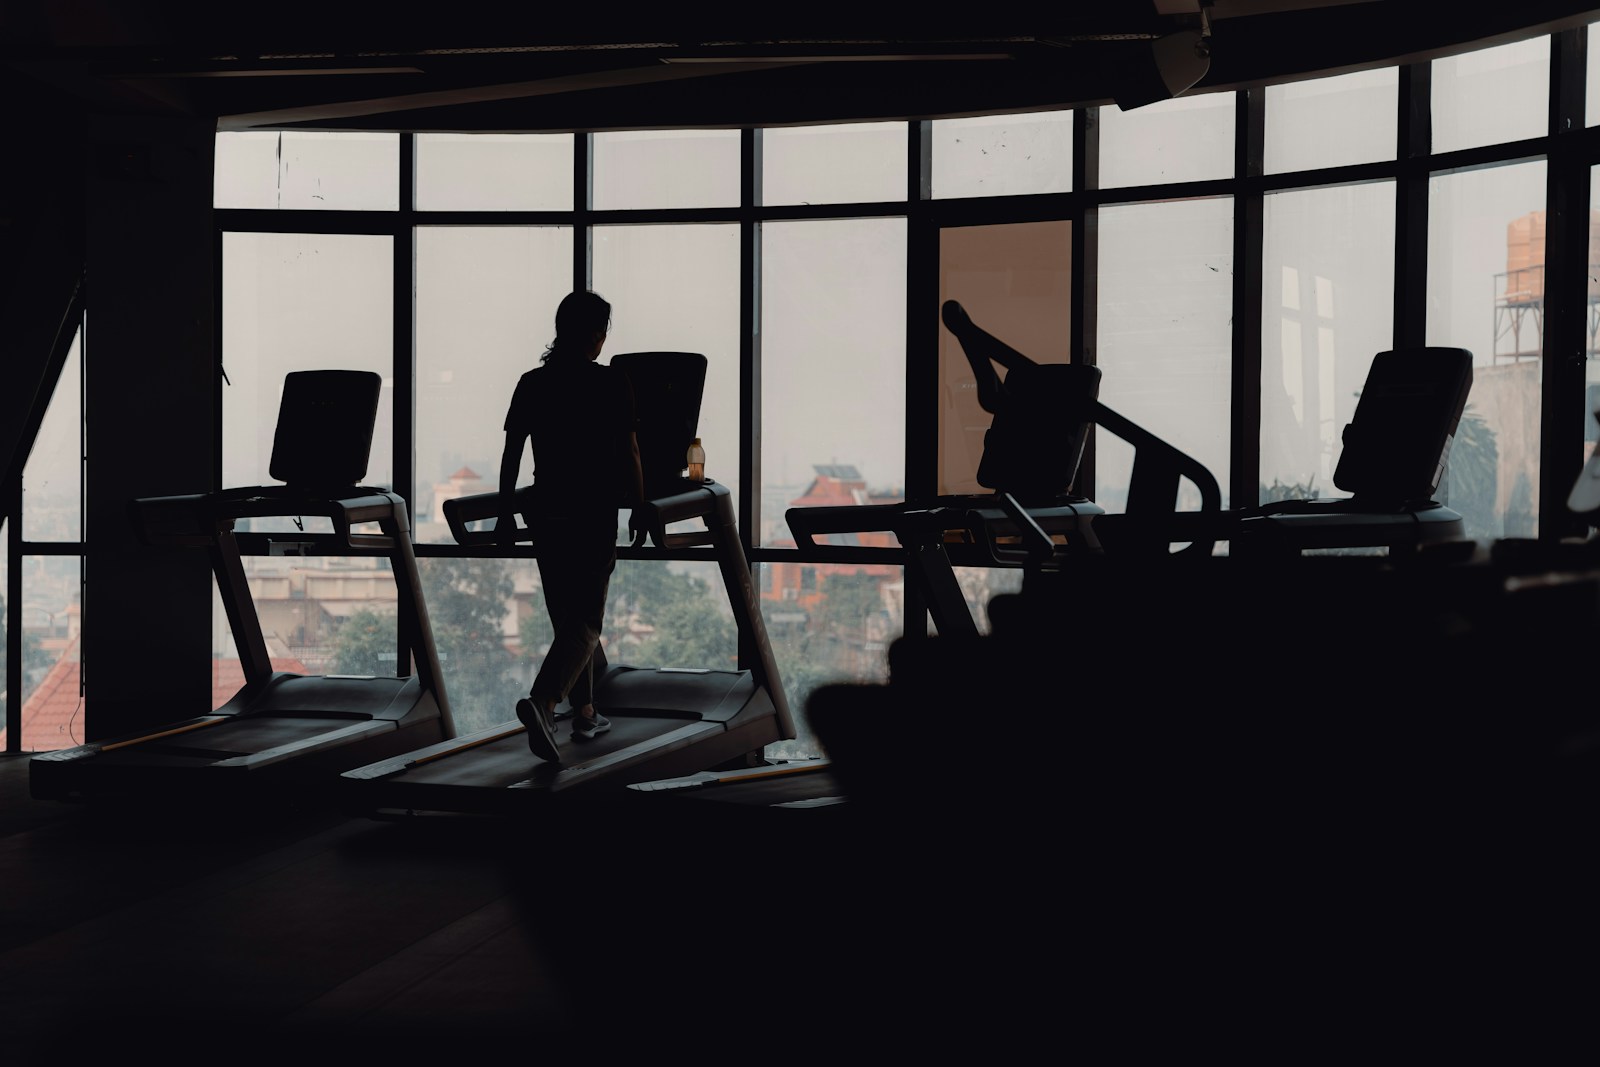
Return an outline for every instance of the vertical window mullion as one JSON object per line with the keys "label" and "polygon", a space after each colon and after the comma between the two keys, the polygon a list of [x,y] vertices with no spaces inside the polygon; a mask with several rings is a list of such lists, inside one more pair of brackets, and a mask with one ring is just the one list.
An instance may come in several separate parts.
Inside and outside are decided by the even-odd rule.
{"label": "vertical window mullion", "polygon": [[1564,31],[1552,37],[1549,138],[1546,196],[1547,212],[1544,289],[1544,338],[1541,381],[1539,537],[1548,540],[1587,534],[1587,523],[1573,518],[1564,503],[1582,467],[1583,437],[1577,405],[1586,388],[1589,251],[1591,237],[1589,165],[1582,147],[1585,122],[1587,27]]}
{"label": "vertical window mullion", "polygon": [[589,214],[593,206],[593,155],[594,135],[589,133],[574,133],[575,141],[573,155],[573,252],[572,273],[574,290],[588,290],[592,287],[593,267],[593,245],[592,226]]}
{"label": "vertical window mullion", "polygon": [[1398,98],[1396,204],[1393,329],[1395,349],[1419,346],[1425,343],[1428,258],[1429,182],[1428,158],[1431,147],[1431,65],[1425,61],[1400,68]]}
{"label": "vertical window mullion", "polygon": [[[1073,245],[1071,252],[1072,293],[1070,359],[1091,366],[1097,365],[1098,301],[1097,269],[1098,255],[1098,204],[1100,145],[1099,107],[1092,106],[1078,110],[1073,133],[1073,189],[1077,191],[1079,208],[1074,214]],[[1095,482],[1095,428],[1090,425],[1073,489],[1081,495],[1093,498]]]}
{"label": "vertical window mullion", "polygon": [[1262,401],[1262,333],[1264,230],[1264,195],[1261,180],[1264,170],[1265,89],[1258,87],[1238,90],[1236,100],[1235,182],[1233,244],[1234,274],[1233,287],[1230,451],[1228,498],[1236,506],[1259,504]]}
{"label": "vertical window mullion", "polygon": [[[414,541],[417,518],[415,495],[415,423],[416,419],[415,298],[415,134],[402,132],[399,136],[399,208],[392,227],[392,294],[393,368],[392,419],[393,491],[401,497],[407,512]],[[413,653],[412,642],[419,637],[403,625],[396,625],[397,674],[409,676]]]}
{"label": "vertical window mullion", "polygon": [[21,723],[23,668],[21,604],[22,600],[20,556],[22,551],[21,524],[21,508],[22,488],[19,465],[19,476],[4,488],[6,496],[0,518],[4,523],[7,542],[6,638],[6,752],[12,755],[21,751],[22,729]]}
{"label": "vertical window mullion", "polygon": [[[938,494],[938,386],[937,355],[939,348],[939,242],[938,219],[932,209],[932,123],[923,119],[909,122],[907,142],[905,333],[905,406],[904,487],[907,500],[928,499]],[[918,583],[904,580],[904,634],[917,638],[926,634],[928,615],[927,598]]]}
{"label": "vertical window mullion", "polygon": [[[762,487],[761,420],[762,416],[761,357],[761,230],[758,211],[762,203],[763,132],[755,128],[741,129],[740,156],[740,216],[739,375],[740,419],[739,428],[739,512],[737,520],[743,550],[750,559],[761,517]],[[748,634],[740,633],[739,666],[748,668],[760,663],[760,657]]]}

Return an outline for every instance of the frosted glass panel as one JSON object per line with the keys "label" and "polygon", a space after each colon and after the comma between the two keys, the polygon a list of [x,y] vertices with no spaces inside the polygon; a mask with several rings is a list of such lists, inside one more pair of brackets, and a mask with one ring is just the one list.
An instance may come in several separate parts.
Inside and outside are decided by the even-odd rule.
{"label": "frosted glass panel", "polygon": [[1099,108],[1101,165],[1100,186],[1104,188],[1224,178],[1232,175],[1235,131],[1235,95],[1229,92],[1171,99],[1125,112],[1112,105]]}
{"label": "frosted glass panel", "polygon": [[1600,44],[1600,39],[1595,31],[1600,28],[1600,24],[1591,24],[1587,29],[1586,108],[1585,106],[1586,126],[1594,126],[1600,123],[1600,57],[1595,50]]}
{"label": "frosted glass panel", "polygon": [[573,205],[573,134],[418,134],[415,149],[415,205],[418,210],[570,210]]}
{"label": "frosted glass panel", "polygon": [[[1233,201],[1227,198],[1106,206],[1099,217],[1098,365],[1103,369],[1099,400],[1207,466],[1222,488],[1224,507],[1228,506],[1229,434],[1232,337]],[[1112,513],[1125,509],[1134,450],[1109,432],[1096,433],[1095,500]],[[1200,499],[1192,483],[1181,482],[1180,509],[1198,508]]]}
{"label": "frosted glass panel", "polygon": [[230,233],[223,234],[223,478],[224,487],[276,484],[268,472],[285,374],[296,370],[346,369],[376,371],[385,381],[364,484],[390,487],[393,476],[393,241],[385,235]]}
{"label": "frosted glass panel", "polygon": [[762,201],[768,205],[817,204],[903,200],[906,194],[907,125],[901,122],[770,129],[762,133],[763,184]]}
{"label": "frosted glass panel", "polygon": [[1538,38],[1433,61],[1431,84],[1432,120],[1432,151],[1441,152],[1494,144],[1544,135],[1548,126],[1550,37]]}
{"label": "frosted glass panel", "polygon": [[1264,204],[1265,234],[1262,306],[1261,465],[1259,502],[1350,495],[1334,487],[1332,477],[1343,448],[1343,429],[1350,421],[1374,355],[1392,347],[1395,190],[1391,181],[1268,194]]}
{"label": "frosted glass panel", "polygon": [[1064,192],[1071,191],[1073,112],[1066,111],[941,120],[932,122],[932,185],[935,198],[946,198]]}
{"label": "frosted glass panel", "polygon": [[1389,160],[1395,159],[1397,134],[1398,68],[1390,67],[1333,77],[1266,87],[1264,164],[1267,174]]}
{"label": "frosted glass panel", "polygon": [[593,207],[600,210],[737,206],[739,202],[740,134],[737,130],[706,131],[647,131],[595,134],[593,141]]}
{"label": "frosted glass panel", "polygon": [[216,134],[214,174],[214,206],[221,209],[396,210],[399,206],[399,134],[386,133],[306,132],[295,131],[229,131]]}

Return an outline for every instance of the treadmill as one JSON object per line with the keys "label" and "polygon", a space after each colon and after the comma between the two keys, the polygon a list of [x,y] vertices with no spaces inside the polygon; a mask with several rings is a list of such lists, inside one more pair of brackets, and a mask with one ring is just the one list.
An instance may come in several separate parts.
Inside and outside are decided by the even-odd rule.
{"label": "treadmill", "polygon": [[[702,559],[708,546],[718,564],[747,666],[734,670],[695,667],[610,664],[595,682],[595,706],[613,723],[610,731],[576,744],[557,724],[562,763],[547,763],[530,752],[523,726],[516,719],[342,772],[343,804],[352,812],[380,818],[436,814],[515,816],[546,810],[558,797],[620,792],[628,784],[720,767],[757,766],[764,746],[795,737],[795,729],[760,611],[757,591],[741,544],[728,487],[712,480],[694,483],[682,476],[687,448],[695,433],[706,366],[705,356],[695,353],[617,353],[610,364],[627,372],[639,402],[639,440],[647,498],[635,517],[635,548],[647,539],[667,557]],[[473,525],[500,514],[499,492],[463,496],[445,504],[446,518],[459,545],[486,546],[497,543],[497,533]],[[531,486],[516,490],[520,540],[530,541],[525,516],[536,500]],[[508,713],[520,693],[505,694]],[[684,524],[699,527],[685,532],[668,529]]]}
{"label": "treadmill", "polygon": [[[1097,546],[1091,520],[1105,509],[1074,490],[1100,380],[1099,368],[1084,364],[1040,364],[991,338],[988,345],[962,343],[974,374],[980,406],[992,415],[975,478],[993,493],[944,495],[894,504],[789,508],[785,518],[803,560],[819,563],[846,557],[829,537],[868,531],[892,531],[903,550],[908,579],[919,585],[939,634],[977,634],[977,628],[954,575],[954,566],[1027,566],[1054,550],[1089,550]],[[954,334],[971,321],[958,303],[949,300],[941,311],[945,324]],[[995,369],[996,362],[1008,371],[1003,379]]]}
{"label": "treadmill", "polygon": [[[1380,352],[1374,357],[1353,418],[1342,434],[1344,446],[1332,481],[1350,497],[1272,502],[1243,508],[1222,509],[1219,484],[1205,466],[1100,402],[1092,390],[1052,391],[1041,388],[1027,358],[972,321],[959,304],[949,300],[941,311],[946,327],[957,337],[974,368],[987,361],[1009,367],[1007,386],[1024,372],[1020,392],[1029,399],[1034,420],[1061,419],[1077,426],[1097,425],[1135,446],[1135,458],[1124,512],[1089,514],[1079,538],[1046,556],[1036,551],[1028,562],[1037,570],[1089,556],[1162,556],[1176,552],[1187,557],[1210,556],[1218,542],[1228,542],[1230,554],[1263,558],[1296,557],[1308,550],[1377,547],[1402,552],[1464,538],[1462,515],[1435,499],[1473,380],[1471,352],[1458,348],[1424,346]],[[1186,478],[1199,490],[1201,504],[1196,511],[1177,511],[1179,481]]]}
{"label": "treadmill", "polygon": [[[977,638],[979,630],[955,577],[955,566],[1020,567],[1026,571],[1054,566],[1059,558],[1101,551],[1092,523],[1105,509],[1072,489],[1093,419],[1105,418],[1138,449],[1140,509],[1155,505],[1158,486],[1167,485],[1175,499],[1179,472],[1202,480],[1206,499],[1214,509],[1221,497],[1205,469],[1157,438],[1098,404],[1099,369],[1085,364],[1039,364],[975,327],[958,302],[948,301],[940,312],[947,328],[960,339],[977,382],[979,405],[994,417],[986,433],[976,479],[993,493],[945,495],[897,504],[790,508],[785,515],[803,561],[849,560],[849,552],[826,538],[866,531],[891,531],[901,545],[908,579],[918,585],[940,636]],[[847,790],[835,774],[831,758],[756,768],[715,770],[630,785],[631,794],[696,800],[705,817],[739,821],[756,812],[836,811],[812,820],[843,818]],[[913,628],[906,638],[926,636]],[[1003,380],[995,364],[1008,371]]]}
{"label": "treadmill", "polygon": [[[391,490],[355,484],[365,475],[381,388],[378,373],[346,370],[312,370],[286,375],[269,471],[282,485],[243,487],[196,494],[136,498],[130,505],[132,519],[148,544],[208,549],[246,681],[232,698],[210,714],[187,717],[140,732],[35,755],[30,759],[30,791],[38,799],[78,800],[124,795],[263,799],[330,782],[339,771],[455,734],[413,551],[406,504]],[[398,592],[398,635],[415,660],[415,674],[403,663],[394,677],[333,675],[313,676],[274,670],[242,564],[241,543],[275,554],[382,555],[390,560]],[[235,530],[241,519],[326,517],[333,532],[256,533]]]}
{"label": "treadmill", "polygon": [[[905,549],[908,579],[920,582],[940,637],[971,642],[980,636],[951,569],[958,565],[1023,567],[1028,585],[1063,586],[1063,602],[1109,604],[1150,565],[1209,560],[1221,540],[1242,560],[1269,562],[1299,555],[1306,549],[1375,546],[1399,550],[1460,540],[1462,516],[1432,499],[1473,378],[1469,351],[1430,347],[1376,355],[1334,479],[1352,498],[1280,502],[1236,510],[1222,509],[1220,485],[1203,464],[1097,400],[1100,371],[1088,365],[1040,365],[974,323],[958,302],[948,300],[940,310],[943,324],[959,340],[976,376],[980,406],[993,414],[977,479],[995,493],[889,505],[790,509],[786,517],[804,559],[819,561],[846,557],[819,539],[837,533],[891,529]],[[719,802],[703,808],[796,810],[842,804],[852,789],[829,760],[808,768],[693,776],[632,786],[633,790]],[[1115,515],[1071,491],[1090,425],[1101,426],[1135,448],[1126,508]],[[832,708],[881,700],[872,686],[859,699],[850,683],[818,691],[835,745],[850,734]],[[1179,484],[1186,478],[1200,492],[1199,510],[1178,511]],[[848,755],[856,775],[893,755],[881,745],[865,760],[854,750]],[[921,633],[909,630],[900,643],[900,659],[909,662]]]}

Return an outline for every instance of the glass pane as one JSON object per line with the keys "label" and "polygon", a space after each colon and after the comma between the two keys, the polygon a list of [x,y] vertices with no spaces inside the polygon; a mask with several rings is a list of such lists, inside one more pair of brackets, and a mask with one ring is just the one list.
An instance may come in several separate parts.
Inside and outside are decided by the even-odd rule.
{"label": "glass pane", "polygon": [[706,475],[732,490],[736,515],[740,482],[739,231],[734,225],[692,225],[684,226],[613,226],[594,229],[593,285],[613,306],[613,325],[599,361],[622,352],[686,351],[704,354],[709,361],[698,427],[706,450]]}
{"label": "glass pane", "polygon": [[1595,32],[1600,28],[1600,23],[1591,24],[1587,29],[1586,76],[1586,126],[1600,125],[1600,57],[1596,51],[1600,46],[1600,40]]}
{"label": "glass pane", "polygon": [[[905,427],[905,285],[906,225],[902,218],[764,224],[762,232],[762,485],[791,499],[802,498],[819,475],[863,483],[867,498],[899,499],[904,487]],[[762,538],[789,539],[779,524],[783,515],[762,515]]]}
{"label": "glass pane", "polygon": [[417,134],[415,144],[415,206],[417,210],[572,210],[574,135],[568,134]]}
{"label": "glass pane", "polygon": [[[270,460],[284,377],[290,371],[317,369],[371,370],[382,375],[385,383],[364,484],[388,487],[392,484],[393,242],[388,236],[315,234],[225,233],[223,237],[223,486],[271,485]],[[273,528],[269,522],[252,526],[253,530]]]}
{"label": "glass pane", "polygon": [[1235,95],[1229,92],[1176,98],[1125,111],[1110,105],[1099,108],[1100,186],[1105,188],[1224,178],[1232,176],[1235,129]]}
{"label": "glass pane", "polygon": [[1432,150],[1437,153],[1541,136],[1547,132],[1548,120],[1550,37],[1537,38],[1432,61],[1431,79]]}
{"label": "glass pane", "polygon": [[[940,231],[940,306],[950,298],[960,303],[974,322],[1038,363],[1070,363],[1071,257],[1071,223],[1067,221],[950,228]],[[975,480],[991,415],[978,404],[974,373],[957,339],[941,325],[939,329],[939,494],[979,493],[987,490]]]}
{"label": "glass pane", "polygon": [[1070,191],[1073,160],[1072,145],[1074,111],[1051,112],[941,120],[932,122],[932,188],[935,198],[946,198],[1064,192]]}
{"label": "glass pane", "polygon": [[1543,215],[1547,166],[1541,161],[1435,176],[1430,181],[1428,271],[1427,344],[1466,348],[1474,355],[1474,377],[1467,408],[1451,450],[1441,500],[1464,516],[1466,536],[1476,538],[1537,536],[1541,347],[1536,309],[1542,307],[1542,270],[1543,258]]}
{"label": "glass pane", "polygon": [[[610,620],[605,645],[610,661],[644,667],[680,667],[731,670],[738,669],[737,633],[728,596],[717,564],[710,561],[670,561],[659,559],[619,560],[608,593]],[[540,616],[548,631],[548,616]],[[546,632],[544,647],[550,639]]]}
{"label": "glass pane", "polygon": [[20,558],[23,603],[21,607],[22,665],[21,748],[26,751],[43,751],[71,747],[84,742],[84,705],[80,659],[82,571],[80,557],[33,555]]}
{"label": "glass pane", "polygon": [[[416,231],[416,484],[413,498],[418,542],[453,543],[442,509],[445,499],[496,489],[503,442],[503,416],[520,375],[535,367],[553,335],[554,309],[571,288],[571,229],[567,227],[419,227]],[[532,481],[531,453],[525,446],[519,486]]]}
{"label": "glass pane", "polygon": [[[301,675],[364,674],[392,677],[397,674],[397,589],[387,557],[327,556],[293,557],[248,556],[242,561],[273,669]],[[222,706],[238,692],[245,680],[219,592],[213,591],[213,708]],[[429,600],[430,619],[435,609]]]}
{"label": "glass pane", "polygon": [[595,134],[593,138],[593,207],[598,210],[737,206],[739,202],[740,134],[738,130],[710,130],[702,131],[643,131]]}
{"label": "glass pane", "polygon": [[897,122],[770,129],[762,133],[762,203],[769,205],[876,202],[906,198],[907,125]]}
{"label": "glass pane", "polygon": [[82,479],[82,392],[81,329],[75,335],[24,469],[23,482],[22,532],[25,540],[44,541],[80,541],[83,535],[81,501]]}
{"label": "glass pane", "polygon": [[1264,166],[1267,174],[1390,160],[1396,155],[1398,103],[1398,68],[1390,67],[1337,76],[1266,87]]}
{"label": "glass pane", "polygon": [[1024,572],[1019,568],[983,567],[953,567],[958,585],[980,633],[987,634],[991,632],[988,609],[990,602],[997,596],[1021,592]]}
{"label": "glass pane", "polygon": [[[514,702],[526,695],[543,650],[532,663],[520,638],[526,615],[544,610],[539,600],[536,565],[529,559],[427,557],[418,561],[425,599],[457,734],[462,735],[514,720]],[[388,663],[392,673],[392,644]]]}
{"label": "glass pane", "polygon": [[1374,355],[1392,347],[1395,192],[1392,181],[1270,194],[1265,198],[1262,341],[1260,502],[1350,495],[1333,487],[1332,476],[1342,450],[1342,433],[1352,417]]}
{"label": "glass pane", "polygon": [[1586,329],[1585,392],[1584,401],[1584,457],[1586,462],[1594,450],[1596,441],[1600,439],[1600,420],[1596,414],[1600,407],[1600,313],[1600,266],[1600,168],[1591,168],[1591,204],[1596,206],[1590,212]]}
{"label": "glass pane", "polygon": [[218,208],[259,209],[396,210],[399,206],[399,134],[389,133],[271,131],[235,131],[217,133],[214,169],[214,206]]}
{"label": "glass pane", "polygon": [[768,759],[805,759],[825,755],[806,720],[806,704],[815,688],[835,682],[886,683],[888,646],[904,631],[904,575],[901,567],[884,564],[812,564],[782,561],[757,564],[762,612],[798,737],[767,747]]}
{"label": "glass pane", "polygon": [[[1229,432],[1232,335],[1233,200],[1218,198],[1102,207],[1099,216],[1098,307],[1098,364],[1102,370],[1100,401],[1202,463],[1217,480],[1228,508]],[[1100,430],[1096,435],[1095,500],[1112,513],[1125,509],[1134,450],[1114,434]],[[1187,479],[1181,482],[1179,508],[1199,508],[1199,494]]]}

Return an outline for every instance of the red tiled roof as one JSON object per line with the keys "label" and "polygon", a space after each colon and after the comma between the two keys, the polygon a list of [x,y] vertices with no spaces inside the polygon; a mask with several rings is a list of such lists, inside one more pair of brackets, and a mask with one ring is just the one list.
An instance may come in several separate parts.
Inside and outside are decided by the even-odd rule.
{"label": "red tiled roof", "polygon": [[[57,661],[24,703],[21,717],[22,751],[47,751],[75,746],[84,742],[84,700],[78,695],[81,677],[78,639],[73,637]],[[215,658],[212,662],[212,710],[226,703],[245,684],[240,660]],[[273,670],[299,674],[307,674],[307,667],[298,659],[291,657],[270,657]],[[5,728],[0,724],[0,748],[5,746]]]}
{"label": "red tiled roof", "polygon": [[[79,642],[75,636],[67,645],[56,662],[23,704],[21,715],[21,750],[26,751],[46,751],[76,746],[84,741],[84,704],[79,692],[80,673]],[[4,744],[5,730],[0,726],[0,745]]]}
{"label": "red tiled roof", "polygon": [[464,466],[449,476],[451,480],[478,480],[482,477],[469,467]]}

